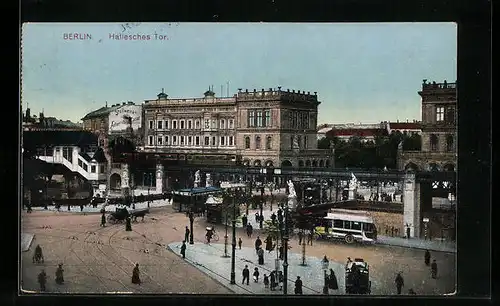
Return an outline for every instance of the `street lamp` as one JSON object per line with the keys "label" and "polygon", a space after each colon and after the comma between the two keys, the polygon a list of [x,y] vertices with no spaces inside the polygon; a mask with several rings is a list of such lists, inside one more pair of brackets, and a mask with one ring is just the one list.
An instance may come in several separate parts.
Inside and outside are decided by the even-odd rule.
{"label": "street lamp", "polygon": [[327,271],[329,266],[329,262],[326,256],[327,255],[325,255],[322,261],[322,267],[324,271],[324,281],[323,294],[328,294],[329,292],[327,281]]}
{"label": "street lamp", "polygon": [[262,184],[261,188],[261,192],[260,207],[260,217],[259,228],[262,229],[263,227],[263,214],[264,196],[264,187]]}
{"label": "street lamp", "polygon": [[223,204],[223,205],[225,212],[225,227],[224,246],[224,254],[222,257],[226,258],[229,257],[227,250],[228,242],[228,214],[227,196],[230,195],[227,191],[224,195]]}
{"label": "street lamp", "polygon": [[284,229],[283,244],[284,257],[283,268],[283,294],[287,296],[288,272],[288,246],[289,232],[288,228],[289,216],[289,212],[288,201],[284,206],[285,210],[284,223],[285,231]]}
{"label": "street lamp", "polygon": [[230,280],[230,284],[236,284],[235,277],[235,260],[236,240],[236,197],[233,197],[233,209],[232,230],[232,250],[231,269]]}
{"label": "street lamp", "polygon": [[189,213],[190,229],[190,239],[189,244],[194,244],[193,230],[194,214],[191,210]]}

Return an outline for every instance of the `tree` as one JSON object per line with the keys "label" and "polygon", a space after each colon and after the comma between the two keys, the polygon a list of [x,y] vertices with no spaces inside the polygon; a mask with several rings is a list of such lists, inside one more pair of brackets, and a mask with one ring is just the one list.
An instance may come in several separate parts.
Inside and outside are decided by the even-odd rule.
{"label": "tree", "polygon": [[318,149],[330,149],[330,139],[326,137],[321,138],[318,142]]}

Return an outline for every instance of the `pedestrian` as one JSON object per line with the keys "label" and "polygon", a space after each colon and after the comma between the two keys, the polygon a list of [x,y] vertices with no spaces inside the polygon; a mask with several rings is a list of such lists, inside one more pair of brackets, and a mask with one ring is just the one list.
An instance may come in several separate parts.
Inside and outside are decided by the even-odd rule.
{"label": "pedestrian", "polygon": [[249,224],[251,223],[247,224],[247,235],[250,239],[252,236],[253,228],[251,224]]}
{"label": "pedestrian", "polygon": [[131,219],[130,217],[126,217],[126,231],[132,231],[131,223]]}
{"label": "pedestrian", "polygon": [[259,213],[257,211],[255,214],[255,219],[256,223],[259,223],[260,219]]}
{"label": "pedestrian", "polygon": [[395,236],[398,237],[400,236],[398,236],[399,232],[399,229],[397,228],[395,228]]}
{"label": "pedestrian", "polygon": [[338,282],[335,274],[333,270],[334,269],[330,269],[330,275],[328,277],[328,288],[334,290],[338,290]]}
{"label": "pedestrian", "polygon": [[255,247],[257,253],[259,249],[262,245],[262,242],[259,236],[258,236],[255,242]]}
{"label": "pedestrian", "polygon": [[238,246],[241,251],[242,241],[241,236],[238,241]]}
{"label": "pedestrian", "polygon": [[248,222],[248,219],[246,215],[243,215],[242,220],[243,227],[246,227]]}
{"label": "pedestrian", "polygon": [[347,257],[346,268],[349,264],[349,263],[353,262],[352,261],[350,257]]}
{"label": "pedestrian", "polygon": [[249,286],[249,272],[248,265],[245,265],[245,266],[242,272],[243,279],[242,284],[244,284],[246,279],[247,286],[248,284]]}
{"label": "pedestrian", "polygon": [[300,276],[297,276],[297,278],[295,282],[295,288],[294,293],[299,295],[303,293],[302,290],[302,279],[301,281]]}
{"label": "pedestrian", "polygon": [[395,281],[397,289],[397,294],[400,295],[402,290],[402,287],[404,287],[404,280],[400,273],[398,273],[395,279]]}
{"label": "pedestrian", "polygon": [[431,257],[429,250],[426,250],[424,257],[424,259],[425,265],[429,266]]}
{"label": "pedestrian", "polygon": [[106,220],[105,213],[102,213],[101,218],[101,225],[99,226],[104,227],[105,227]]}
{"label": "pedestrian", "polygon": [[276,224],[276,214],[273,212],[271,216],[271,221],[273,225]]}
{"label": "pedestrian", "polygon": [[410,228],[408,224],[407,223],[406,233],[407,239],[410,239]]}
{"label": "pedestrian", "polygon": [[187,241],[185,242],[189,241],[190,230],[189,229],[187,225],[185,228],[185,236],[184,241]]}
{"label": "pedestrian", "polygon": [[308,234],[308,239],[307,243],[309,246],[309,243],[312,247],[313,242],[313,238],[314,234],[313,230],[309,230],[311,231]]}
{"label": "pedestrian", "polygon": [[394,226],[391,226],[391,236],[394,237],[394,234],[395,230]]}
{"label": "pedestrian", "polygon": [[260,215],[259,219],[260,217],[260,221],[258,222],[264,222],[264,216],[262,215]]}
{"label": "pedestrian", "polygon": [[57,284],[59,284],[60,285],[64,283],[64,278],[63,274],[64,270],[62,267],[62,264],[59,264],[55,274],[56,276],[55,280]]}
{"label": "pedestrian", "polygon": [[265,288],[269,288],[269,277],[265,274],[264,273],[263,280],[263,281]]}
{"label": "pedestrian", "polygon": [[432,262],[431,267],[431,275],[433,279],[436,279],[437,277],[438,268],[437,265],[435,258]]}
{"label": "pedestrian", "polygon": [[82,202],[80,205],[80,209],[82,213],[83,211],[84,206]]}
{"label": "pedestrian", "polygon": [[270,287],[271,291],[274,291],[276,286],[276,278],[275,271],[272,271],[270,275]]}
{"label": "pedestrian", "polygon": [[266,250],[270,253],[273,249],[273,241],[271,236],[269,235],[268,235],[265,241],[266,245]]}
{"label": "pedestrian", "polygon": [[183,259],[185,258],[186,246],[186,241],[183,241],[182,244],[180,253],[181,253]]}
{"label": "pedestrian", "polygon": [[70,204],[68,202],[68,205],[67,210],[70,211],[71,211]]}
{"label": "pedestrian", "polygon": [[257,283],[258,283],[260,273],[259,272],[257,267],[255,267],[253,275],[254,282]]}
{"label": "pedestrian", "polygon": [[387,237],[389,230],[389,229],[386,225],[385,227],[385,234]]}
{"label": "pedestrian", "polygon": [[44,292],[45,290],[46,292],[46,286],[47,276],[44,269],[42,269],[40,273],[38,275],[38,282],[40,286],[40,291]]}
{"label": "pedestrian", "polygon": [[132,279],[132,283],[135,284],[141,284],[139,268],[139,264],[137,262],[133,270]]}
{"label": "pedestrian", "polygon": [[30,203],[27,205],[27,213],[32,213],[32,207]]}
{"label": "pedestrian", "polygon": [[55,207],[58,212],[60,212],[61,205],[58,203],[57,204],[56,202]]}
{"label": "pedestrian", "polygon": [[260,247],[257,251],[258,259],[258,264],[260,265],[264,265],[264,250],[261,248]]}
{"label": "pedestrian", "polygon": [[302,244],[303,234],[302,230],[301,229],[298,233],[299,243],[300,246]]}

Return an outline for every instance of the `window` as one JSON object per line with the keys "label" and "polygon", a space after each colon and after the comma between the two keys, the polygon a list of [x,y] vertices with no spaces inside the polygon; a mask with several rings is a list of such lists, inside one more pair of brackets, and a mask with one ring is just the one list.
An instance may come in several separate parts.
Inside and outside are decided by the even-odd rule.
{"label": "window", "polygon": [[272,149],[272,138],[271,136],[267,136],[266,141],[266,149],[268,150]]}
{"label": "window", "polygon": [[445,119],[447,123],[455,124],[455,109],[452,107],[448,107],[446,111]]}
{"label": "window", "polygon": [[229,129],[233,129],[234,127],[234,123],[233,119],[230,119],[229,122]]}
{"label": "window", "polygon": [[163,122],[164,121],[161,120],[157,121],[157,128],[161,130],[162,128],[163,130]]}
{"label": "window", "polygon": [[251,137],[247,136],[245,138],[245,149],[250,149],[250,138]]}
{"label": "window", "polygon": [[255,139],[255,149],[260,150],[261,148],[261,138],[260,136],[256,136]]}
{"label": "window", "polygon": [[216,146],[216,138],[214,135],[212,138],[212,146]]}
{"label": "window", "polygon": [[180,136],[180,145],[183,146],[185,141],[185,137],[184,136]]}
{"label": "window", "polygon": [[351,229],[351,221],[345,221],[344,219],[344,228],[347,229]]}
{"label": "window", "polygon": [[192,129],[192,120],[188,120],[188,129]]}
{"label": "window", "polygon": [[220,122],[220,129],[225,129],[225,121],[223,118]]}
{"label": "window", "polygon": [[440,106],[438,107],[436,107],[436,121],[439,122],[444,121],[444,107]]}
{"label": "window", "polygon": [[153,145],[153,136],[149,136],[148,139],[148,145]]}
{"label": "window", "polygon": [[226,137],[222,136],[220,138],[220,145],[223,146],[225,145],[225,138]]}
{"label": "window", "polygon": [[302,139],[300,135],[298,135],[297,138],[297,143],[300,149],[300,145],[302,144]]}
{"label": "window", "polygon": [[248,119],[248,127],[254,127],[255,113],[252,109],[250,112],[249,110]]}
{"label": "window", "polygon": [[165,120],[165,129],[169,129],[169,120]]}
{"label": "window", "polygon": [[234,145],[233,140],[233,136],[229,136],[229,146],[233,146]]}
{"label": "window", "polygon": [[180,129],[184,129],[185,127],[185,122],[186,121],[182,120],[180,122]]}
{"label": "window", "polygon": [[263,126],[270,127],[271,125],[271,123],[270,110],[266,110],[264,113],[264,122]]}
{"label": "window", "polygon": [[362,225],[363,231],[370,232],[374,231],[373,230],[373,225],[370,223],[363,223]]}
{"label": "window", "polygon": [[86,170],[88,173],[88,168],[87,164],[83,164],[83,168],[85,172]]}
{"label": "window", "polygon": [[201,137],[197,136],[195,138],[195,145],[198,146],[200,145],[200,138]]}
{"label": "window", "polygon": [[91,167],[91,173],[96,173],[96,167],[97,166],[93,165]]}
{"label": "window", "polygon": [[200,129],[200,122],[201,121],[197,120],[195,122],[195,129]]}
{"label": "window", "polygon": [[262,111],[257,111],[257,127],[261,127],[263,126],[262,115]]}
{"label": "window", "polygon": [[173,120],[172,123],[172,129],[177,129],[177,120]]}
{"label": "window", "polygon": [[334,220],[333,223],[333,227],[336,228],[343,228],[343,221],[341,220]]}
{"label": "window", "polygon": [[79,159],[78,160],[78,166],[81,167],[83,166],[83,162]]}
{"label": "window", "polygon": [[192,136],[188,136],[188,145],[191,146],[192,144]]}
{"label": "window", "polygon": [[452,152],[454,149],[454,140],[452,135],[447,135],[446,140],[446,148],[448,152]]}
{"label": "window", "polygon": [[351,229],[356,230],[361,230],[361,223],[357,222],[352,222],[352,226]]}
{"label": "window", "polygon": [[99,169],[100,173],[105,173],[105,166],[104,165],[100,165],[100,171]]}
{"label": "window", "polygon": [[209,119],[205,119],[205,129],[209,129],[210,127],[210,120]]}
{"label": "window", "polygon": [[304,137],[304,149],[308,149],[308,138],[306,134]]}
{"label": "window", "polygon": [[294,136],[291,136],[290,139],[290,147],[293,151],[294,147]]}
{"label": "window", "polygon": [[217,121],[214,119],[212,119],[212,129],[216,129],[217,127]]}
{"label": "window", "polygon": [[433,151],[437,151],[438,149],[438,138],[435,134],[431,134],[430,137],[430,150]]}
{"label": "window", "polygon": [[177,145],[177,136],[172,136],[172,139],[173,145]]}
{"label": "window", "polygon": [[151,119],[149,122],[149,129],[153,129],[154,127],[153,122]]}
{"label": "window", "polygon": [[157,141],[158,145],[161,145],[159,146],[163,145],[163,137],[161,136],[159,136]]}
{"label": "window", "polygon": [[165,136],[165,145],[168,145],[169,143],[169,136]]}
{"label": "window", "polygon": [[209,138],[207,135],[204,139],[204,144],[205,146],[209,146],[210,144]]}

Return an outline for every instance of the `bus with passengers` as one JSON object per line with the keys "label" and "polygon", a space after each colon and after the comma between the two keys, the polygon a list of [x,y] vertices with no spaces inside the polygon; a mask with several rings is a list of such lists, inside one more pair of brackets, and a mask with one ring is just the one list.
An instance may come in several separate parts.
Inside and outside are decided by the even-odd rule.
{"label": "bus with passengers", "polygon": [[351,244],[355,242],[368,243],[372,243],[376,242],[377,236],[377,229],[371,216],[366,212],[348,210],[332,209],[315,228],[316,234],[322,238],[331,239],[343,239],[346,243]]}

